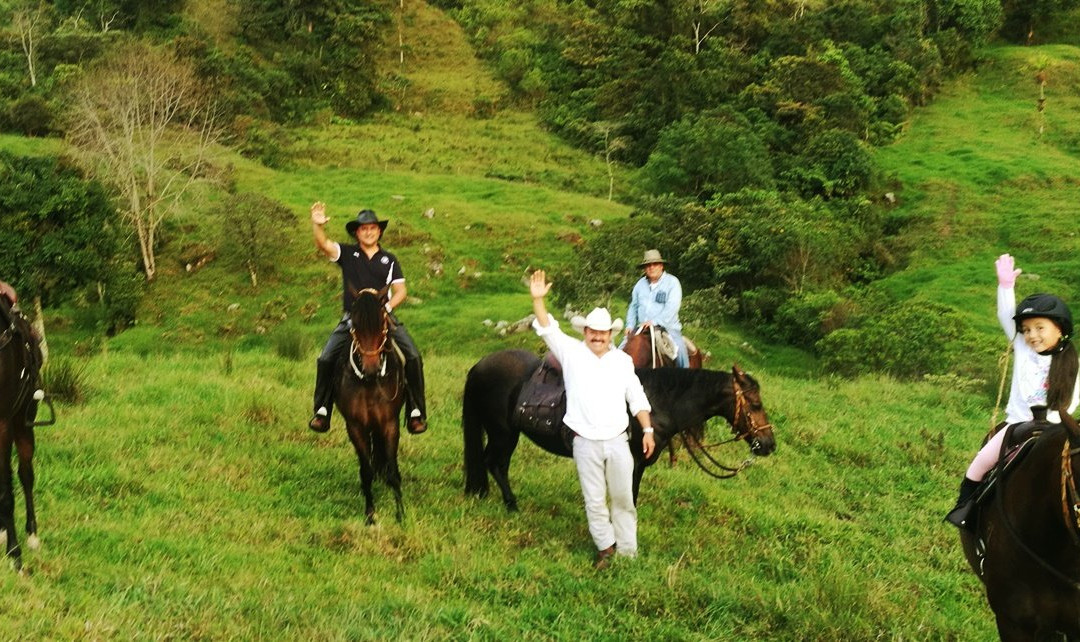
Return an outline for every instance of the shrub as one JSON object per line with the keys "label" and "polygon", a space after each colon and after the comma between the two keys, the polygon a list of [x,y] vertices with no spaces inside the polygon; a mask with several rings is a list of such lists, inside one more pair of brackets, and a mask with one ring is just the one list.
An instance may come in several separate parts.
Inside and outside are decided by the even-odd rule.
{"label": "shrub", "polygon": [[830,333],[818,342],[816,346],[821,355],[824,370],[846,376],[854,376],[875,372],[883,372],[899,378],[911,379],[930,374],[945,374],[967,369],[965,364],[981,351],[977,340],[966,328],[959,314],[948,306],[920,300],[914,300],[892,306],[879,314],[867,314],[856,327],[843,328]]}
{"label": "shrub", "polygon": [[769,327],[769,334],[790,344],[806,348],[811,348],[829,333],[842,327],[850,310],[850,306],[845,299],[832,290],[812,292],[802,292],[786,300],[777,308]]}
{"label": "shrub", "polygon": [[25,94],[9,104],[7,119],[12,129],[27,136],[45,136],[53,130],[53,123],[54,117],[51,105],[42,96],[32,93]]}
{"label": "shrub", "polygon": [[80,366],[70,359],[52,358],[42,372],[44,388],[48,396],[54,399],[73,404],[81,403],[86,399],[87,390],[85,366]]}

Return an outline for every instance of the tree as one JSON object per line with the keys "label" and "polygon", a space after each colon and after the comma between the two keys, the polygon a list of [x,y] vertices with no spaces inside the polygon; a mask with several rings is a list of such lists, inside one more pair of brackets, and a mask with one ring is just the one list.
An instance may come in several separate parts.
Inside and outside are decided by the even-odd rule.
{"label": "tree", "polygon": [[258,194],[247,193],[229,196],[222,208],[222,252],[225,257],[241,261],[248,273],[253,288],[257,288],[259,273],[265,274],[273,271],[295,228],[296,220],[292,212],[280,202]]}
{"label": "tree", "polygon": [[29,2],[17,4],[12,15],[12,25],[19,37],[21,47],[27,64],[30,83],[33,88],[37,85],[37,75],[36,71],[37,53],[36,48],[43,35],[43,30],[47,29],[51,16],[51,8],[44,2],[40,0],[35,3]]}
{"label": "tree", "polygon": [[133,309],[116,311],[113,302],[124,294],[119,287],[114,291],[111,285],[121,283],[128,269],[116,260],[122,243],[121,234],[114,217],[114,208],[103,186],[95,181],[84,179],[79,170],[68,161],[52,157],[21,157],[0,150],[0,230],[0,278],[13,283],[19,292],[21,300],[32,301],[39,323],[41,306],[76,300],[88,292],[97,294],[98,301],[103,305],[103,319],[111,329],[124,323],[120,316],[133,314]]}
{"label": "tree", "polygon": [[121,217],[136,235],[146,279],[151,281],[157,272],[156,247],[159,228],[165,219],[176,210],[183,196],[205,166],[208,149],[219,136],[211,93],[197,78],[191,66],[166,50],[135,42],[121,49],[100,63],[75,84],[71,96],[68,131],[69,138],[95,173],[118,192],[122,200]]}
{"label": "tree", "polygon": [[667,193],[706,199],[713,195],[734,192],[744,188],[771,188],[773,184],[773,172],[765,145],[754,133],[748,121],[743,117],[731,111],[716,111],[700,114],[691,114],[671,124],[662,131],[655,148],[642,170],[642,177],[650,192],[657,195]]}

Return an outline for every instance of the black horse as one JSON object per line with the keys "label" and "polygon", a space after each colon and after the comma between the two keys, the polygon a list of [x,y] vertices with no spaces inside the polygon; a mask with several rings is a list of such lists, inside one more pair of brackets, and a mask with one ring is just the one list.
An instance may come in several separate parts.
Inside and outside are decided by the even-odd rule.
{"label": "black horse", "polygon": [[[647,460],[642,453],[642,429],[631,416],[630,446],[634,459],[633,491],[636,502],[643,469],[657,460],[660,451],[680,432],[703,424],[709,417],[722,416],[731,424],[736,435],[748,443],[753,454],[767,457],[775,448],[773,432],[761,402],[759,386],[755,380],[735,366],[732,372],[680,369],[640,370],[636,371],[651,404],[656,448]],[[541,363],[534,353],[522,350],[504,350],[486,356],[470,369],[465,383],[462,416],[464,439],[465,492],[483,497],[488,493],[488,472],[499,486],[506,507],[512,511],[517,509],[517,502],[509,483],[510,461],[522,432],[542,448],[554,454],[569,457],[573,452],[558,432],[544,433],[516,424],[513,412],[520,389]]]}
{"label": "black horse", "polygon": [[339,374],[335,394],[337,405],[346,423],[346,429],[359,461],[361,489],[365,500],[366,523],[373,524],[375,510],[372,492],[372,482],[376,473],[381,474],[394,493],[397,522],[403,521],[404,511],[397,457],[400,432],[400,411],[404,402],[404,361],[389,339],[391,321],[385,306],[387,299],[387,287],[379,291],[368,288],[357,293],[350,312],[352,342],[346,358],[339,366]]}
{"label": "black horse", "polygon": [[33,492],[34,476],[32,461],[35,446],[34,431],[37,403],[34,393],[38,390],[37,367],[41,361],[39,349],[26,320],[8,306],[6,299],[0,296],[0,541],[17,571],[21,566],[21,551],[15,526],[14,505],[14,484],[12,476],[12,452],[14,447],[18,454],[18,474],[25,499],[27,546],[35,550],[39,544]]}
{"label": "black horse", "polygon": [[1072,417],[1062,411],[1062,424],[1049,424],[1027,454],[998,478],[995,495],[982,505],[973,532],[961,527],[960,536],[966,559],[985,586],[988,602],[995,615],[1000,638],[1005,642],[1046,638],[1080,641],[1080,495],[1073,472],[1080,463],[1080,428]]}

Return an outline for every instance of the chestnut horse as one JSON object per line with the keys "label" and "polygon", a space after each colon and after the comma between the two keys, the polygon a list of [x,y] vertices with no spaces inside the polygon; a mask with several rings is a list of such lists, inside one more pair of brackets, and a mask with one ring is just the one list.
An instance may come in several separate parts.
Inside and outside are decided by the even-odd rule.
{"label": "chestnut horse", "polygon": [[4,544],[6,553],[16,570],[22,569],[21,551],[15,526],[12,457],[13,445],[18,455],[18,475],[25,499],[27,546],[31,549],[38,548],[37,526],[33,495],[34,477],[32,462],[34,451],[34,427],[38,400],[35,396],[38,386],[34,363],[40,363],[40,352],[26,320],[9,307],[5,298],[0,295],[0,543]]}
{"label": "chestnut horse", "polygon": [[[659,346],[658,335],[662,333],[669,337],[663,328],[651,324],[647,327],[642,326],[627,331],[625,344],[621,349],[632,357],[636,368],[647,368],[674,367],[676,364],[674,359],[666,354]],[[692,369],[700,369],[703,365],[703,356],[699,349],[691,349],[693,345],[687,338],[683,337],[688,354],[688,367]]]}
{"label": "chestnut horse", "polygon": [[[715,416],[723,416],[732,427],[735,437],[746,441],[753,455],[768,456],[775,448],[774,432],[762,405],[758,382],[735,365],[731,373],[699,369],[638,370],[637,374],[651,404],[656,449],[647,460],[642,451],[642,429],[631,416],[629,444],[634,458],[633,493],[636,500],[644,468],[656,461],[660,452],[674,436]],[[538,368],[541,359],[533,353],[523,350],[503,350],[486,356],[470,369],[465,383],[462,411],[464,443],[465,493],[484,497],[488,491],[488,473],[496,480],[508,511],[517,511],[517,500],[510,487],[509,478],[510,461],[522,432],[543,449],[560,456],[572,457],[572,450],[559,432],[541,433],[528,426],[519,425],[513,411],[522,386]]]}
{"label": "chestnut horse", "polygon": [[375,509],[372,492],[372,480],[379,473],[393,492],[396,504],[396,516],[398,523],[404,519],[404,508],[401,491],[401,480],[397,459],[400,431],[400,412],[404,402],[404,360],[390,339],[390,318],[385,306],[387,302],[387,287],[381,290],[365,289],[357,293],[350,311],[350,332],[352,341],[346,359],[339,365],[340,371],[335,393],[337,407],[345,420],[347,433],[359,459],[361,488],[365,501],[366,522],[373,525]]}
{"label": "chestnut horse", "polygon": [[985,586],[988,602],[995,615],[1000,638],[1005,642],[1038,639],[1054,634],[1054,639],[1080,640],[1080,499],[1074,472],[1080,463],[1080,428],[1072,417],[1062,411],[1062,424],[1047,424],[1026,456],[1014,463],[998,481],[994,493],[980,508],[973,531],[961,527],[960,536],[966,559]]}

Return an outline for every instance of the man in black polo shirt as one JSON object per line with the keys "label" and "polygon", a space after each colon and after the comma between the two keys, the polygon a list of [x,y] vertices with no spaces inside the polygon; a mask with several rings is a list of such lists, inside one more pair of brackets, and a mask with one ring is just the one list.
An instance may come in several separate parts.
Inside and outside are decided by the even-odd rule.
{"label": "man in black polo shirt", "polygon": [[357,240],[357,244],[338,244],[327,237],[324,227],[328,219],[323,202],[316,202],[311,208],[314,241],[318,249],[341,268],[343,280],[343,300],[344,316],[331,334],[317,361],[317,373],[314,397],[314,415],[309,422],[309,428],[320,433],[329,429],[333,400],[335,367],[346,352],[350,343],[347,320],[354,298],[354,292],[369,288],[377,290],[391,284],[390,295],[387,305],[393,322],[392,336],[405,357],[407,430],[414,435],[426,431],[423,366],[419,352],[405,327],[397,319],[392,311],[406,299],[405,279],[396,257],[380,247],[379,242],[388,222],[379,220],[373,211],[366,209],[359,212],[356,219],[346,224],[347,234]]}

